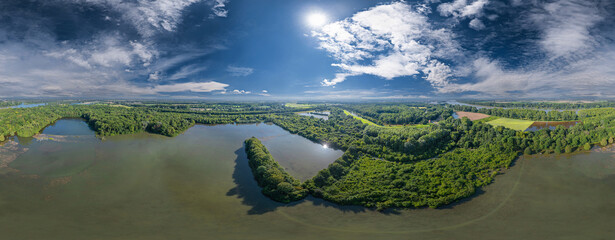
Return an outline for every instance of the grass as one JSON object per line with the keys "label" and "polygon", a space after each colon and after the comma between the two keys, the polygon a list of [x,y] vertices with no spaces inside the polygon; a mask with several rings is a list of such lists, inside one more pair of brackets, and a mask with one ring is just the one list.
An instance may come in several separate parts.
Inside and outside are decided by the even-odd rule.
{"label": "grass", "polygon": [[360,120],[362,123],[375,126],[381,126],[377,124],[361,117],[356,115],[351,114],[351,113],[346,110],[344,110],[344,112],[346,115],[350,115],[354,117],[356,119]]}
{"label": "grass", "polygon": [[501,126],[512,129],[520,131],[524,131],[525,130],[534,123],[534,121],[526,120],[522,120],[506,118],[499,118],[488,122],[487,123],[494,126]]}
{"label": "grass", "polygon": [[473,122],[478,123],[485,123],[501,118],[496,116],[491,116],[486,118],[485,118],[473,121]]}
{"label": "grass", "polygon": [[362,123],[374,126],[388,128],[402,128],[406,127],[419,128],[425,128],[431,126],[428,124],[419,124],[407,126],[405,125],[390,125],[382,126],[375,123],[371,121],[356,115],[351,114],[349,111],[345,110],[344,109],[344,113],[347,115],[353,116],[356,119],[360,120]]}
{"label": "grass", "polygon": [[290,103],[286,103],[285,106],[291,108],[310,108],[315,106],[317,105],[309,104],[304,104]]}

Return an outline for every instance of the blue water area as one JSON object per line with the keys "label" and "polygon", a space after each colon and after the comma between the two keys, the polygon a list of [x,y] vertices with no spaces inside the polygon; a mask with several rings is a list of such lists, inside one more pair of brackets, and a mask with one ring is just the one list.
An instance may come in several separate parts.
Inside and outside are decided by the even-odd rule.
{"label": "blue water area", "polygon": [[22,103],[19,105],[7,107],[10,108],[28,108],[42,106],[46,105],[48,103],[42,103],[26,104]]}
{"label": "blue water area", "polygon": [[45,128],[42,133],[50,135],[95,135],[94,131],[90,129],[87,123],[82,119],[62,119]]}

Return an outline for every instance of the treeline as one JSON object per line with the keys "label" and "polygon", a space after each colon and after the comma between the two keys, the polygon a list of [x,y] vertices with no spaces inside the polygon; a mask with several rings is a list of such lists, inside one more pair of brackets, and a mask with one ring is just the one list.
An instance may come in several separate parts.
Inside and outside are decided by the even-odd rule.
{"label": "treeline", "polygon": [[478,108],[470,106],[456,105],[448,105],[456,111],[461,111],[482,113],[494,116],[518,119],[538,121],[574,121],[580,119],[575,111],[550,111],[531,109],[515,109],[493,108]]}
{"label": "treeline", "polygon": [[526,108],[541,109],[562,110],[566,109],[570,110],[579,109],[614,107],[615,107],[615,102],[611,101],[587,102],[588,103],[578,102],[506,102],[484,101],[463,101],[463,103],[474,105],[483,106],[495,107],[508,108]]}
{"label": "treeline", "polygon": [[304,189],[300,181],[294,178],[283,169],[275,160],[263,144],[257,138],[253,137],[245,140],[245,148],[249,161],[249,165],[258,184],[262,189],[263,194],[276,201],[286,203],[299,200],[304,198],[308,195],[308,190]]}
{"label": "treeline", "polygon": [[4,141],[5,137],[16,135],[24,137],[29,137],[38,133],[45,127],[62,118],[83,118],[99,136],[107,136],[136,133],[147,132],[169,136],[176,136],[192,126],[196,123],[207,124],[252,123],[267,121],[272,116],[268,115],[227,115],[203,116],[198,114],[180,113],[160,112],[146,108],[131,108],[118,106],[98,105],[54,105],[28,108],[0,109],[0,140]]}
{"label": "treeline", "polygon": [[358,114],[362,117],[380,125],[395,125],[418,124],[426,124],[430,121],[433,121],[445,119],[451,116],[453,112],[451,110],[440,105],[422,104],[348,104],[340,106],[347,110]]}
{"label": "treeline", "polygon": [[18,101],[0,101],[0,108],[10,107],[13,106],[19,105],[22,103]]}

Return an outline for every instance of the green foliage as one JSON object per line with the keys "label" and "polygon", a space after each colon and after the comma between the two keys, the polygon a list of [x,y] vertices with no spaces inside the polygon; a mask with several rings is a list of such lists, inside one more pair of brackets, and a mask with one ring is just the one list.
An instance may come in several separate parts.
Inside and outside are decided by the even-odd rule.
{"label": "green foliage", "polygon": [[245,141],[246,152],[248,156],[250,166],[257,182],[259,186],[263,188],[262,191],[265,195],[276,201],[287,203],[305,198],[307,195],[308,191],[302,187],[300,181],[291,176],[276,162],[263,144],[257,139],[257,138],[253,137]]}
{"label": "green foliage", "polygon": [[532,153],[532,151],[530,147],[526,147],[528,148],[525,148],[524,153],[526,155],[531,155]]}
{"label": "green foliage", "polygon": [[346,104],[341,106],[341,107],[357,114],[369,121],[379,125],[395,125],[418,124],[427,124],[430,120],[434,121],[446,119],[454,114],[452,110],[439,105],[425,104]]}
{"label": "green foliage", "polygon": [[572,147],[568,145],[568,146],[565,147],[565,153],[571,153],[572,151]]}
{"label": "green foliage", "polygon": [[583,147],[585,150],[590,150],[591,149],[591,145],[589,143],[585,143]]}
{"label": "green foliage", "polygon": [[435,208],[474,194],[477,188],[490,183],[501,168],[506,168],[516,156],[515,152],[509,151],[494,146],[490,146],[475,150],[457,149],[438,158],[422,161],[412,164],[395,163],[367,157],[361,157],[346,167],[347,174],[342,177],[331,175],[331,168],[322,171],[307,184],[312,192],[320,194],[323,198],[340,204],[357,205],[363,205],[369,207],[376,207],[380,209],[390,207],[420,207],[427,206]]}

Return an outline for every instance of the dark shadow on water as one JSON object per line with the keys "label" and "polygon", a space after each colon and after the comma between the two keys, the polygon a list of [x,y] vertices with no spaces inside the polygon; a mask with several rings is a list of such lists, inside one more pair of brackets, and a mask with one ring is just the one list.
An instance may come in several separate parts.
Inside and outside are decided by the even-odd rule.
{"label": "dark shadow on water", "polygon": [[273,211],[280,207],[289,206],[293,206],[306,200],[304,200],[286,204],[273,201],[262,194],[261,189],[254,178],[248,163],[247,155],[245,152],[245,148],[243,145],[241,148],[235,151],[237,157],[235,160],[235,168],[233,174],[233,179],[236,186],[228,191],[226,195],[229,196],[235,196],[238,198],[242,199],[242,204],[252,207],[248,212],[249,215],[258,215]]}

